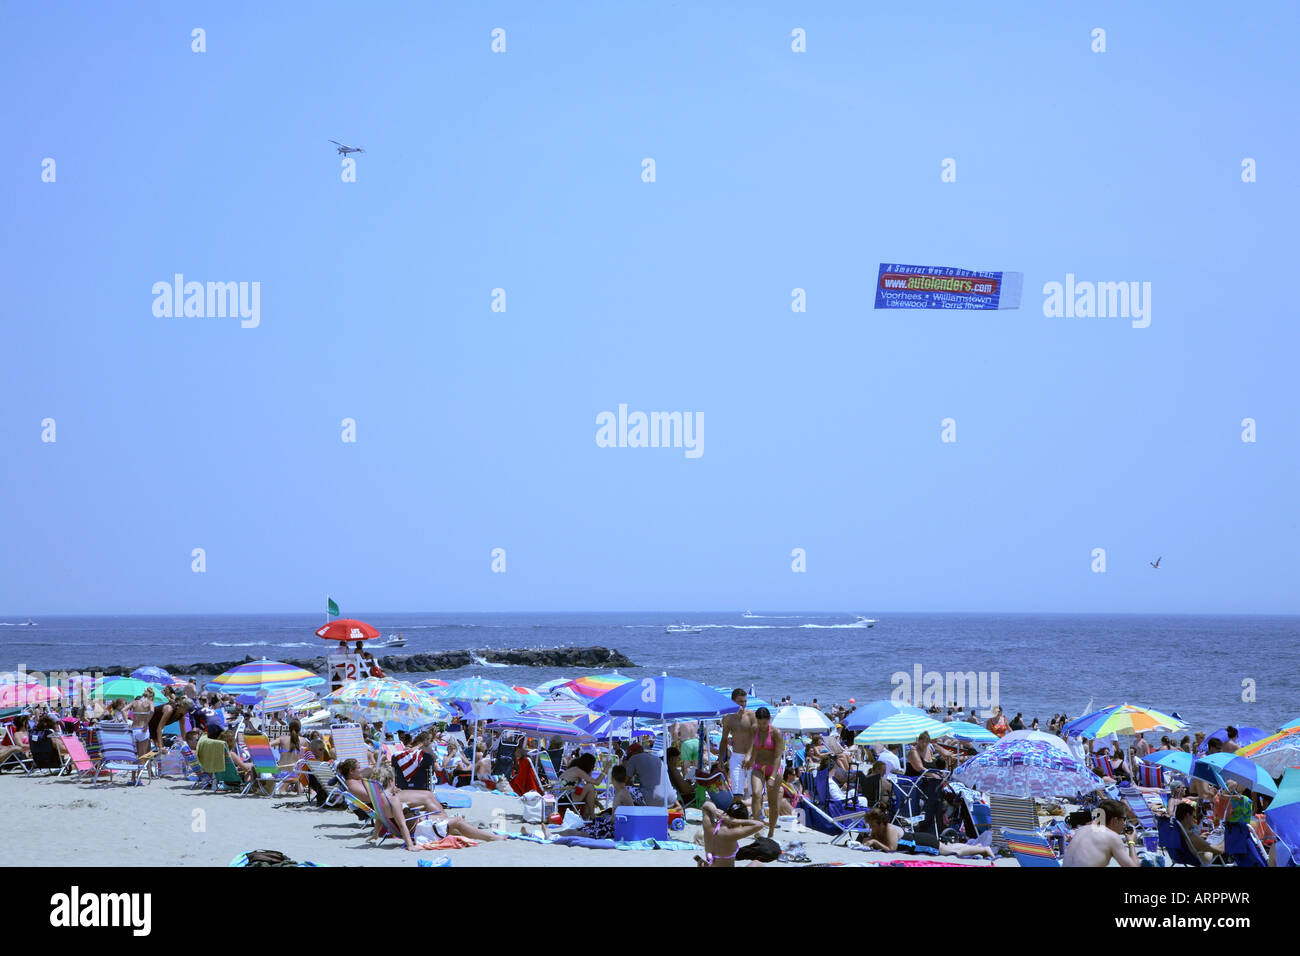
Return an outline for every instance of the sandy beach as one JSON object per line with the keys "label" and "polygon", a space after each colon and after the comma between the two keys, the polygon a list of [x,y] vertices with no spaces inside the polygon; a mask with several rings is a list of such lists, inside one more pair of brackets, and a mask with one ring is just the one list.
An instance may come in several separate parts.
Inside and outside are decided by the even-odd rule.
{"label": "sandy beach", "polygon": [[[190,790],[190,782],[160,778],[142,786],[93,786],[70,778],[34,777],[9,772],[0,776],[0,801],[7,808],[0,831],[0,866],[26,866],[35,861],[52,866],[225,866],[243,851],[276,848],[296,860],[331,866],[417,866],[417,860],[449,856],[453,866],[694,867],[694,853],[682,850],[632,851],[545,845],[523,840],[509,840],[456,850],[407,851],[394,839],[378,847],[365,842],[369,831],[348,811],[318,810],[301,797],[258,797]],[[861,864],[917,859],[908,855],[861,851],[829,846],[830,837],[814,831],[777,830],[779,843],[802,840],[812,862]],[[472,807],[458,812],[471,822],[517,832],[523,826],[518,798],[474,791]],[[670,836],[690,843],[701,829],[696,824]],[[961,861],[959,865],[987,865],[986,861]],[[1013,860],[1003,859],[997,865],[1016,866]]]}

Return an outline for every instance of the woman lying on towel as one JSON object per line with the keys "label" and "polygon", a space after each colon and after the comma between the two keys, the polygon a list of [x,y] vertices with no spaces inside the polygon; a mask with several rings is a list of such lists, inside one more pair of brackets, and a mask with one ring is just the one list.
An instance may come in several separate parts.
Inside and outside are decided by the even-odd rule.
{"label": "woman lying on towel", "polygon": [[[429,791],[408,791],[397,790],[390,779],[384,787],[389,803],[388,813],[397,824],[407,850],[418,849],[412,838],[409,826],[403,811],[405,806],[424,806],[427,802],[437,807],[426,819],[431,821],[439,840],[451,835],[489,842],[508,839],[505,835],[479,829],[469,823],[462,817],[449,816]],[[342,762],[337,769],[344,779],[350,792],[358,799],[368,804],[370,799],[358,761],[352,758]]]}
{"label": "woman lying on towel", "polygon": [[861,842],[867,847],[886,852],[930,853],[935,855],[976,856],[993,857],[994,853],[989,847],[959,843],[943,843],[933,834],[908,831],[890,823],[888,814],[877,807],[866,813],[865,819],[871,829],[871,837]]}

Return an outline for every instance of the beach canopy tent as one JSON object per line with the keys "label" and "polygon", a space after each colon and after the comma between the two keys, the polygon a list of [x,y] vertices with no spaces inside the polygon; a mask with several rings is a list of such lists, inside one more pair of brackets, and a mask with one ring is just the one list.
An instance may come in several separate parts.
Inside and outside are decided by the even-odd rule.
{"label": "beach canopy tent", "polygon": [[1121,703],[1082,716],[1064,725],[1063,736],[1076,736],[1087,739],[1116,735],[1134,736],[1153,731],[1183,729],[1187,724],[1177,717],[1137,705]]}
{"label": "beach canopy tent", "polygon": [[1237,754],[1217,753],[1197,758],[1192,768],[1191,776],[1208,782],[1220,788],[1225,788],[1229,779],[1255,792],[1270,796],[1277,794],[1277,789],[1269,773],[1259,764]]}
{"label": "beach canopy tent", "polygon": [[450,714],[444,705],[413,685],[401,681],[385,678],[368,678],[349,682],[321,700],[322,705],[333,712],[355,720],[383,724],[389,729],[417,730],[436,723],[450,720]]}
{"label": "beach canopy tent", "polygon": [[783,732],[802,734],[809,733],[826,733],[833,730],[833,725],[823,712],[816,708],[805,706],[787,706],[778,709],[772,716],[772,726]]}
{"label": "beach canopy tent", "polygon": [[952,779],[974,790],[1016,797],[1057,798],[1091,793],[1103,787],[1102,781],[1068,751],[1045,740],[1021,738],[1010,740],[1004,738],[959,766],[952,774]]}
{"label": "beach canopy tent", "polygon": [[1238,755],[1251,759],[1263,767],[1272,777],[1279,777],[1289,768],[1300,768],[1300,725],[1266,737],[1237,751]]}
{"label": "beach canopy tent", "polygon": [[928,733],[932,738],[943,734],[948,725],[935,720],[924,714],[896,713],[874,722],[855,736],[854,743],[860,745],[879,745],[902,744],[915,742],[921,735]]}
{"label": "beach canopy tent", "polygon": [[853,731],[860,731],[885,718],[899,714],[907,714],[927,716],[922,709],[906,705],[900,704],[888,699],[884,699],[871,702],[857,707],[846,719],[843,726],[847,729]]}
{"label": "beach canopy tent", "polygon": [[945,729],[941,735],[964,741],[993,743],[1000,739],[997,735],[980,725],[967,722],[956,721],[949,723],[944,723]]}
{"label": "beach canopy tent", "polygon": [[1190,753],[1179,750],[1153,752],[1142,758],[1144,762],[1160,766],[1189,777],[1195,757]]}
{"label": "beach canopy tent", "polygon": [[1292,852],[1292,860],[1300,858],[1300,769],[1291,768],[1286,770],[1276,793],[1265,813],[1268,824],[1275,834]]}
{"label": "beach canopy tent", "polygon": [[304,669],[286,663],[264,659],[248,662],[230,669],[205,685],[206,690],[232,694],[249,693],[262,693],[285,687],[304,687],[325,684],[324,678]]}
{"label": "beach canopy tent", "polygon": [[[1238,728],[1238,735],[1237,742],[1239,747],[1245,747],[1270,735],[1267,731],[1252,727],[1243,726]],[[1208,753],[1209,740],[1227,741],[1227,727],[1215,731],[1204,739],[1195,751],[1198,756]]]}
{"label": "beach canopy tent", "polygon": [[381,636],[379,630],[364,622],[353,619],[336,619],[322,626],[315,631],[316,636],[325,640],[343,643],[351,643],[359,641],[377,640]]}

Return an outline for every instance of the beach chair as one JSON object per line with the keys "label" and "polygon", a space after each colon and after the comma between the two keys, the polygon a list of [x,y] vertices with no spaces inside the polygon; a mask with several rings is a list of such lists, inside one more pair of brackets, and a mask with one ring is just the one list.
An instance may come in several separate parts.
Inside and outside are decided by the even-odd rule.
{"label": "beach chair", "polygon": [[1143,796],[1135,787],[1120,787],[1121,799],[1135,815],[1141,827],[1148,831],[1157,831],[1157,821],[1151,807]]}
{"label": "beach chair", "polygon": [[[281,788],[288,779],[296,779],[292,764],[287,768],[282,768],[275,753],[271,747],[269,740],[265,735],[248,732],[245,736],[245,745],[248,750],[254,770],[250,779],[241,791],[241,795],[246,795],[256,786],[261,794],[273,796],[279,795]],[[270,793],[265,789],[267,785],[271,785]]]}
{"label": "beach chair", "polygon": [[803,824],[811,829],[832,835],[831,845],[837,845],[842,841],[847,844],[850,840],[862,834],[869,834],[870,829],[865,820],[866,810],[850,809],[845,802],[829,799],[829,768],[818,771],[814,776],[812,789],[805,792],[805,799],[801,800],[797,813],[801,811]]}
{"label": "beach chair", "polygon": [[1026,831],[1004,826],[1002,834],[1005,843],[1021,867],[1042,867],[1059,868],[1061,864],[1051,846],[1043,834],[1037,831]]}
{"label": "beach chair", "polygon": [[1170,821],[1173,827],[1172,838],[1176,843],[1177,854],[1173,848],[1167,847],[1172,862],[1194,867],[1209,867],[1227,865],[1222,855],[1215,855],[1207,864],[1193,848],[1190,837],[1182,823],[1175,819]]}
{"label": "beach chair", "polygon": [[1139,759],[1136,766],[1137,774],[1137,785],[1144,788],[1160,790],[1166,788],[1165,768],[1157,764],[1152,764]]}
{"label": "beach chair", "polygon": [[114,774],[121,773],[130,774],[132,786],[138,784],[142,777],[148,778],[148,772],[153,753],[142,755],[138,754],[135,742],[130,732],[126,730],[106,730],[101,726],[98,734],[102,757],[96,768],[96,773],[92,784],[97,784],[100,776],[107,771],[111,783]]}
{"label": "beach chair", "polygon": [[374,753],[366,743],[360,725],[337,725],[329,728],[337,764],[349,759],[355,759],[364,767],[374,766]]}
{"label": "beach chair", "polygon": [[[335,772],[335,765],[329,761],[303,760],[305,770],[313,776],[327,796],[323,804],[327,808],[343,801],[343,797],[340,793],[340,788],[346,792]],[[311,792],[309,788],[305,791],[310,798]]]}
{"label": "beach chair", "polygon": [[[366,788],[369,795],[378,838],[378,845],[382,845],[385,840],[390,837],[402,839],[401,830],[391,811],[386,795],[377,780],[366,779]],[[435,812],[410,813],[404,814],[408,830],[413,829],[414,825],[424,818],[443,816]]]}
{"label": "beach chair", "polygon": [[[22,750],[18,750],[8,756],[0,765],[0,772],[12,765],[17,765],[26,774],[30,775],[33,768],[32,758]],[[3,732],[0,736],[0,745],[7,746],[18,746],[17,735],[13,725],[8,722],[3,725]]]}
{"label": "beach chair", "polygon": [[1098,754],[1090,755],[1089,762],[1090,767],[1099,777],[1115,779],[1114,769],[1112,761],[1106,756]]}
{"label": "beach chair", "polygon": [[939,820],[941,815],[943,779],[928,774],[917,777],[898,776],[893,780],[892,822],[914,832],[931,832],[937,837],[940,831]]}
{"label": "beach chair", "polygon": [[89,774],[93,776],[96,771],[96,763],[89,756],[82,741],[78,737],[71,735],[61,735],[61,740],[67,756],[60,775],[70,775],[75,774],[79,780]]}
{"label": "beach chair", "polygon": [[1007,846],[1006,841],[1002,834],[1003,827],[1025,832],[1036,832],[1039,828],[1035,800],[1031,797],[1019,798],[990,793],[987,797],[989,802],[989,822],[991,834],[991,845],[995,852]]}
{"label": "beach chair", "polygon": [[1236,865],[1244,867],[1268,867],[1268,860],[1257,843],[1253,830],[1246,824],[1230,821],[1224,825],[1224,854]]}
{"label": "beach chair", "polygon": [[55,735],[48,732],[36,731],[29,734],[29,748],[33,773],[40,771],[46,776],[56,776],[61,775],[65,760],[60,754],[55,744]]}

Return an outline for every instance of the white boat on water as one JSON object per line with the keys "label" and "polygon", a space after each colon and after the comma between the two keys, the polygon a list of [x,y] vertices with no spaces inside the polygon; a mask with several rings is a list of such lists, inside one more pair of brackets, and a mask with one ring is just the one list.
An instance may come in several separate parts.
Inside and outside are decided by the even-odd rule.
{"label": "white boat on water", "polygon": [[395,635],[391,635],[383,641],[372,643],[367,646],[377,649],[383,649],[397,647],[404,647],[407,643],[405,638],[400,633]]}
{"label": "white boat on water", "polygon": [[665,633],[672,634],[698,634],[703,632],[701,627],[680,623],[678,624],[670,625],[665,628]]}
{"label": "white boat on water", "polygon": [[859,625],[864,625],[869,628],[874,626],[874,624],[878,622],[874,619],[870,619],[864,616],[858,615],[855,623]]}
{"label": "white boat on water", "polygon": [[751,610],[746,610],[742,615],[743,618],[754,618],[759,616],[754,614]]}

